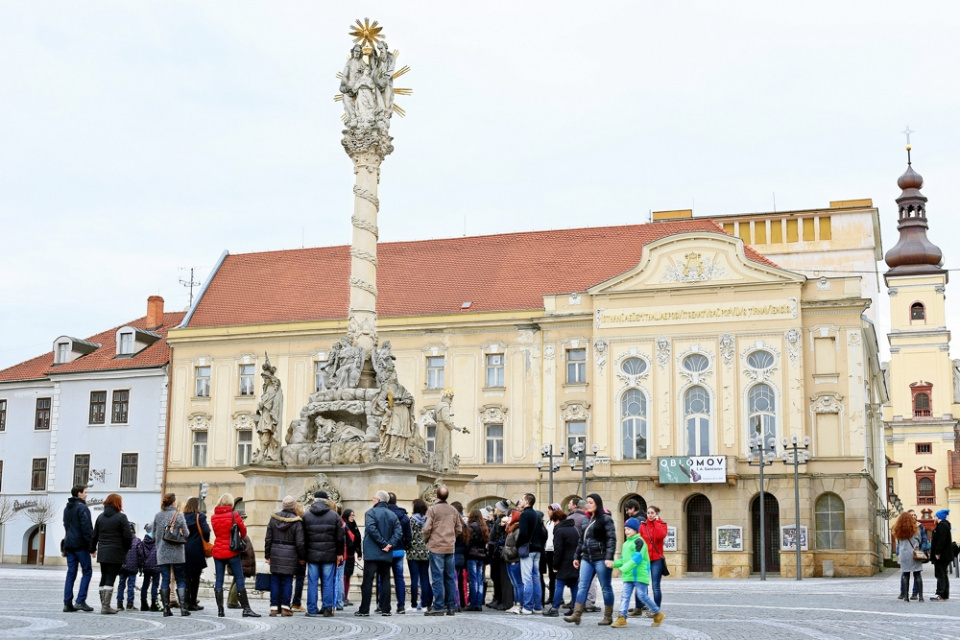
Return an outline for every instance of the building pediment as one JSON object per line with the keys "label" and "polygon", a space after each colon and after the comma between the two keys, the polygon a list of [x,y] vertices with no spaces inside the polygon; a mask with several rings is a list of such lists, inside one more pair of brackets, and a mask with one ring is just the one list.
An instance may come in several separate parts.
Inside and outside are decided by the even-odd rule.
{"label": "building pediment", "polygon": [[590,294],[599,295],[658,289],[669,289],[763,283],[803,283],[806,277],[747,257],[741,239],[718,232],[705,232],[699,231],[671,235],[646,245],[641,260],[636,267],[589,289]]}

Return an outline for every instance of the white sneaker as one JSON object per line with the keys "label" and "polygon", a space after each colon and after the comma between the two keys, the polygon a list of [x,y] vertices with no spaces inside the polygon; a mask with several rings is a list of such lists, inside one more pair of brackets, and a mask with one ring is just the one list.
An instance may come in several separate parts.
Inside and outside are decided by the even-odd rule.
{"label": "white sneaker", "polygon": [[505,613],[512,614],[520,614],[521,610],[521,606],[519,605],[515,605],[509,609],[505,611]]}
{"label": "white sneaker", "polygon": [[533,611],[524,609],[522,607],[519,613],[521,615],[532,615],[533,613]]}

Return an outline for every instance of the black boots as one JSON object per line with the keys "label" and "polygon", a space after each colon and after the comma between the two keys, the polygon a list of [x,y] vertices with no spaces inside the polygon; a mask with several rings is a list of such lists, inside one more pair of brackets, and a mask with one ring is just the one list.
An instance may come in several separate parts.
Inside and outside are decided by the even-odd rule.
{"label": "black boots", "polygon": [[173,614],[170,607],[170,588],[164,589],[160,588],[160,595],[163,608],[163,616],[166,617],[172,616]]}
{"label": "black boots", "polygon": [[224,606],[223,597],[224,599],[223,589],[215,589],[214,591],[216,603],[218,611],[218,617],[224,617]]}
{"label": "black boots", "polygon": [[237,596],[238,594],[238,599],[243,609],[242,617],[262,617],[255,612],[250,608],[246,590],[244,589],[238,589]]}
{"label": "black boots", "polygon": [[188,607],[188,601],[185,588],[177,588],[177,594],[180,607],[181,616],[189,616],[190,614]]}

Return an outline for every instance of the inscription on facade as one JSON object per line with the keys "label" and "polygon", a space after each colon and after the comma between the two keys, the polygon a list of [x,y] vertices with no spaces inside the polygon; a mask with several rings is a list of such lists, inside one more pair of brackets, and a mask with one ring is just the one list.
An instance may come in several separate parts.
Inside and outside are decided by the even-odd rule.
{"label": "inscription on facade", "polygon": [[795,298],[764,304],[742,304],[734,303],[718,305],[690,305],[635,309],[605,309],[597,313],[597,328],[613,328],[645,326],[667,323],[692,323],[716,320],[720,321],[751,320],[759,318],[797,318],[797,303]]}

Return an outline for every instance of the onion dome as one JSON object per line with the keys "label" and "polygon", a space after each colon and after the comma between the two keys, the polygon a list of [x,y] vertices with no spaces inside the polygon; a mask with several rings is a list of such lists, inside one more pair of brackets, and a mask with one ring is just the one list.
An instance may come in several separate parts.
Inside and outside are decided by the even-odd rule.
{"label": "onion dome", "polygon": [[927,237],[926,197],[920,192],[923,182],[922,176],[913,170],[909,154],[911,146],[907,146],[909,166],[897,182],[903,193],[897,198],[899,219],[898,224],[899,238],[897,244],[885,255],[885,262],[890,268],[886,275],[904,275],[942,272],[943,255],[941,249],[932,243]]}

